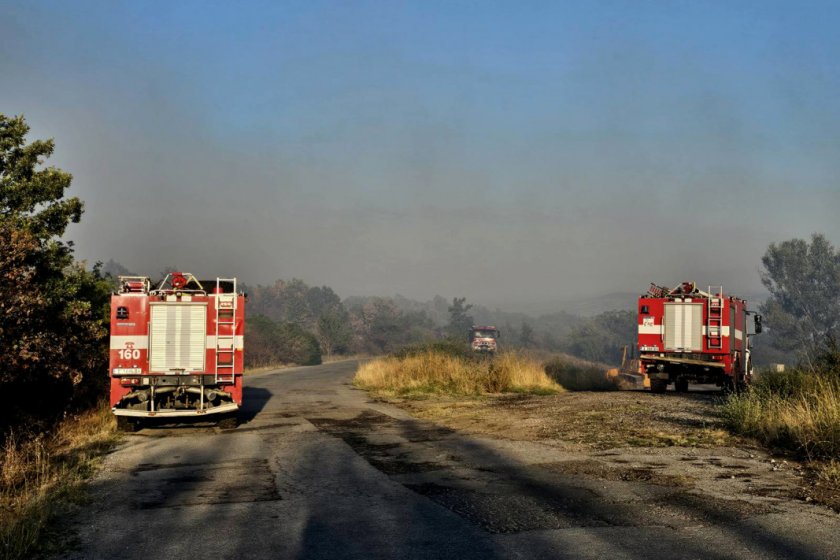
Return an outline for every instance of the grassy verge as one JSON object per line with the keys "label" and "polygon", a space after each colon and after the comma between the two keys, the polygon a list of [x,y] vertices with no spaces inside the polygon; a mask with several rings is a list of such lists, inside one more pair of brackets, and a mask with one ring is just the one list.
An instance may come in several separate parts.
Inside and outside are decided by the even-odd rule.
{"label": "grassy verge", "polygon": [[815,372],[795,371],[765,373],[744,393],[730,396],[722,407],[723,416],[729,428],[734,432],[752,437],[766,445],[792,454],[806,461],[812,475],[811,482],[816,499],[840,510],[840,371],[831,368]]}
{"label": "grassy verge", "polygon": [[104,405],[80,415],[66,419],[51,433],[35,435],[9,434],[0,453],[0,559],[16,559],[58,553],[67,546],[66,536],[58,530],[55,521],[86,499],[82,483],[92,475],[99,460],[117,441],[114,417]]}
{"label": "grassy verge", "polygon": [[450,395],[473,395],[507,393],[511,392],[545,394],[561,393],[564,389],[546,375],[540,362],[512,352],[503,353],[490,360],[474,357],[457,349],[438,345],[424,348],[417,347],[405,350],[396,355],[372,360],[361,364],[354,379],[354,384],[361,388],[388,395],[407,396],[417,396],[433,394]]}
{"label": "grassy verge", "polygon": [[724,405],[723,410],[728,426],[739,433],[751,436],[768,445],[790,451],[810,460],[830,460],[840,458],[840,376],[825,374],[813,374],[799,371],[764,374],[746,393],[731,396]]}

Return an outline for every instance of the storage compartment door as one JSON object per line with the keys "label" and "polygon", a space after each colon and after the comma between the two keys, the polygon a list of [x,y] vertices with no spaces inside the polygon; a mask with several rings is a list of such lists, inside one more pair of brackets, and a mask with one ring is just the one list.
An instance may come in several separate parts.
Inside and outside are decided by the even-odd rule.
{"label": "storage compartment door", "polygon": [[169,303],[151,303],[150,316],[150,372],[165,372],[175,370],[190,372],[205,371],[206,323],[207,310],[205,304]]}
{"label": "storage compartment door", "polygon": [[690,303],[674,302],[665,304],[664,319],[665,328],[664,347],[665,351],[702,351],[703,303]]}

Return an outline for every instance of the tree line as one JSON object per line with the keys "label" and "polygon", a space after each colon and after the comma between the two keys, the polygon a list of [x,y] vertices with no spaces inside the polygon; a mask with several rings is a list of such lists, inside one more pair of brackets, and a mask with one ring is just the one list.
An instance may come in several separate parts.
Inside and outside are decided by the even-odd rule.
{"label": "tree line", "polygon": [[[15,426],[47,426],[67,412],[88,406],[106,394],[109,302],[115,276],[129,271],[117,262],[90,267],[74,259],[74,246],[63,238],[69,224],[80,222],[85,205],[78,198],[64,196],[72,181],[70,173],[45,165],[54,148],[53,140],[26,140],[29,128],[22,116],[10,117],[0,114],[0,435]],[[470,305],[465,297],[418,302],[402,297],[351,297],[343,300],[328,286],[311,286],[293,278],[268,285],[248,286],[247,357],[251,366],[285,363],[314,364],[326,356],[360,353],[383,354],[417,342],[447,338],[464,341],[471,323],[494,324],[502,328],[502,346],[563,351],[592,361],[617,362],[624,345],[633,345],[636,328],[635,310],[625,309],[583,318],[561,312],[535,317]],[[756,339],[765,353],[806,362],[837,353],[840,324],[840,252],[823,235],[815,234],[809,240],[795,239],[770,245],[762,260],[763,281],[771,296],[761,308],[769,332]]]}

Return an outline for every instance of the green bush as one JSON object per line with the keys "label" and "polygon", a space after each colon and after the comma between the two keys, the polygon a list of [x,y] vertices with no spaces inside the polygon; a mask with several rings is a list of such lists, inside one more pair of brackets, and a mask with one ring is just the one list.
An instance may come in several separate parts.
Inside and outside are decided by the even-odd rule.
{"label": "green bush", "polygon": [[278,326],[279,342],[280,348],[279,353],[284,362],[296,363],[302,365],[316,365],[322,363],[322,356],[320,346],[316,336],[293,323],[286,323]]}
{"label": "green bush", "polygon": [[292,323],[285,323],[279,324],[264,316],[258,315],[246,319],[246,349],[245,353],[246,367],[259,367],[283,364],[316,365],[321,363],[322,357],[319,343],[315,335]]}
{"label": "green bush", "polygon": [[63,197],[72,180],[71,174],[43,164],[53,151],[53,140],[25,142],[29,129],[23,117],[7,117],[0,113],[0,440],[7,429],[45,430],[66,413],[89,406],[105,393],[107,364],[108,282],[101,276],[98,266],[92,272],[74,261],[72,243],[61,240],[68,225],[80,221],[84,204],[78,199]]}

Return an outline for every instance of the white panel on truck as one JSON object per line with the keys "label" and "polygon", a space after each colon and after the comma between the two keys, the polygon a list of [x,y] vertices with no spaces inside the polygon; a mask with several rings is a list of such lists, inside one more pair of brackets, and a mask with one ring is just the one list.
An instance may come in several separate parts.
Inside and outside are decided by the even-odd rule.
{"label": "white panel on truck", "polygon": [[702,351],[703,303],[670,302],[665,304],[664,319],[665,330],[664,343],[664,351]]}
{"label": "white panel on truck", "polygon": [[188,303],[152,302],[151,307],[150,326],[149,367],[151,372],[163,372],[175,370],[183,370],[187,372],[205,371],[206,329],[207,308],[205,303]]}

